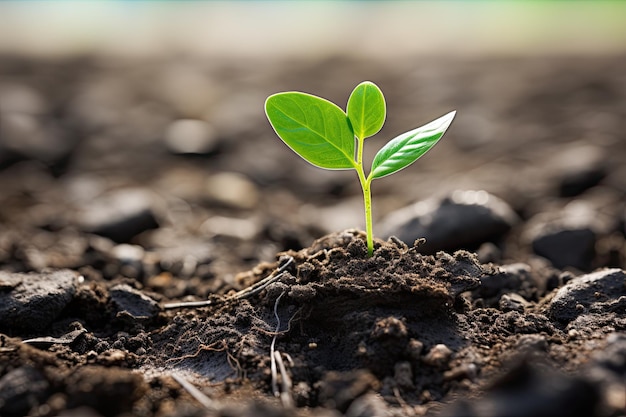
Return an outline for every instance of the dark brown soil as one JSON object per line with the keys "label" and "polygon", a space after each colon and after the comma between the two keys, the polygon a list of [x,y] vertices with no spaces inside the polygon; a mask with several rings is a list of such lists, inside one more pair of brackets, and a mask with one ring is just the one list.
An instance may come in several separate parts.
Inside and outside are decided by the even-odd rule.
{"label": "dark brown soil", "polygon": [[[199,62],[185,59],[111,64],[92,58],[70,61],[36,61],[15,57],[0,58],[0,416],[182,417],[187,416],[559,416],[626,417],[626,121],[626,60],[622,57],[549,59],[407,60],[391,67],[382,63],[335,58],[322,62]],[[387,95],[389,118],[381,136],[389,138],[454,108],[460,115],[447,136],[428,156],[396,177],[373,184],[376,227],[393,230],[390,212],[421,200],[421,216],[399,230],[404,233],[415,227],[427,237],[376,239],[374,256],[368,258],[364,233],[350,227],[362,224],[359,189],[353,174],[312,169],[288,151],[273,134],[261,111],[266,95],[296,88],[344,103],[351,88],[364,79],[376,81]],[[167,138],[170,134],[190,141],[184,151]]]}

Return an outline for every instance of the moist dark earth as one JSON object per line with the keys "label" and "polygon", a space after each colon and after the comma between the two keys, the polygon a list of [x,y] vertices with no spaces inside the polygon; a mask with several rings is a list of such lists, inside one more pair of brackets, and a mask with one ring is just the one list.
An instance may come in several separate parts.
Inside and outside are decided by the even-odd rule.
{"label": "moist dark earth", "polygon": [[[407,57],[392,63],[336,56],[313,60],[208,60],[182,56],[144,60],[115,60],[92,56],[51,60],[0,56],[0,416],[174,417],[209,416],[494,416],[626,417],[626,56],[452,59],[444,57]],[[399,174],[373,182],[375,252],[367,256],[360,191],[355,172],[317,170],[292,153],[274,134],[262,111],[267,95],[296,89],[318,95],[344,106],[351,89],[365,79],[379,84],[387,99],[388,118],[384,130],[366,143],[366,161],[389,139],[455,109],[459,113],[444,139],[427,155]]]}

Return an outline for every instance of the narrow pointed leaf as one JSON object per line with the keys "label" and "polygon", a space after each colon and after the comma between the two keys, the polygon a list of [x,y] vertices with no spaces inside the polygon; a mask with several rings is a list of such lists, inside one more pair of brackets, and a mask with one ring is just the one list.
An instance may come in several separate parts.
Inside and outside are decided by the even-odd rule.
{"label": "narrow pointed leaf", "polygon": [[380,89],[374,83],[367,81],[358,85],[351,94],[347,106],[347,113],[353,129],[356,136],[362,139],[372,136],[380,131],[384,123],[386,115],[386,106],[384,97]]}
{"label": "narrow pointed leaf", "polygon": [[294,151],[305,160],[318,167],[328,169],[347,169],[354,168],[355,143],[354,134],[345,112],[334,104],[319,97],[299,92],[285,92],[272,95],[266,100],[265,107],[266,114],[277,135]]}
{"label": "narrow pointed leaf", "polygon": [[393,139],[384,146],[376,155],[373,161],[372,168],[370,175],[372,179],[381,178],[396,172],[410,165],[423,155],[434,146],[443,135],[452,122],[456,112],[453,111],[423,126],[403,134]]}

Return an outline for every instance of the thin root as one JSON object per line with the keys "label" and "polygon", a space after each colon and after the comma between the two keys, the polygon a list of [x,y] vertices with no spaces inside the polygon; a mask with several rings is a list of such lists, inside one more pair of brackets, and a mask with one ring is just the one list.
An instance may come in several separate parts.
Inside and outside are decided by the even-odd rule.
{"label": "thin root", "polygon": [[168,303],[163,306],[164,309],[187,308],[195,308],[211,306],[238,300],[249,297],[265,289],[267,286],[283,277],[286,273],[286,269],[291,263],[295,261],[293,257],[289,257],[287,261],[280,266],[274,273],[252,285],[230,296],[215,300],[211,300],[187,302]]}
{"label": "thin root", "polygon": [[192,384],[185,379],[181,376],[176,374],[171,374],[172,378],[178,382],[184,389],[206,409],[210,411],[216,411],[217,409],[215,402],[207,396]]}

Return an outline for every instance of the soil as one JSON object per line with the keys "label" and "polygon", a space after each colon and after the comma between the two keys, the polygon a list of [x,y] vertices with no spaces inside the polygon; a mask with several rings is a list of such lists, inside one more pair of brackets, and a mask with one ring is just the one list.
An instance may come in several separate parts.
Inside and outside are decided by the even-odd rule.
{"label": "soil", "polygon": [[[626,80],[626,57],[508,58],[403,60],[393,64],[331,56],[325,62],[205,61],[183,57],[110,62],[102,58],[43,60],[0,56],[0,407],[0,416],[178,417],[187,416],[581,416],[626,417]],[[368,258],[362,226],[359,188],[354,174],[316,170],[295,156],[275,137],[261,110],[265,97],[275,92],[296,89],[321,95],[343,105],[351,89],[366,78],[375,81],[387,96],[389,117],[380,135],[389,138],[455,108],[459,115],[444,140],[416,165],[373,185],[376,241],[374,255]],[[413,217],[405,224],[397,220],[408,208]],[[380,143],[370,138],[370,157]]]}

